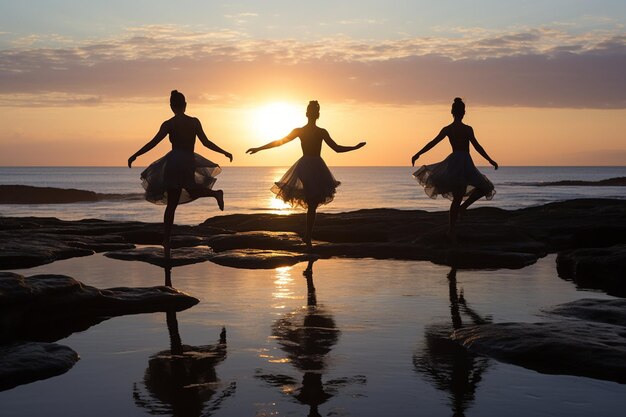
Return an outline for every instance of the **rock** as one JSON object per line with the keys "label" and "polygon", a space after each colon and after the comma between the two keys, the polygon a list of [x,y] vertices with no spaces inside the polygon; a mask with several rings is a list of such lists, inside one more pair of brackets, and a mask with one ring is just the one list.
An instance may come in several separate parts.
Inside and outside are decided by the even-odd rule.
{"label": "rock", "polygon": [[203,247],[188,247],[172,249],[170,259],[164,259],[163,247],[146,247],[137,249],[108,252],[104,255],[114,259],[134,261],[141,261],[163,267],[168,266],[172,267],[204,262],[212,259],[215,255],[213,251],[209,248]]}
{"label": "rock", "polygon": [[206,239],[207,244],[217,252],[234,249],[254,249],[277,250],[283,250],[302,251],[307,248],[303,243],[301,238],[296,233],[288,232],[255,231],[251,232],[241,232],[234,234],[221,234],[210,237]]}
{"label": "rock", "polygon": [[562,304],[550,310],[549,313],[566,317],[570,317],[588,321],[611,324],[621,326],[626,328],[626,299],[605,300],[593,299],[581,299],[568,303]]}
{"label": "rock", "polygon": [[313,255],[283,251],[251,249],[237,249],[222,252],[215,254],[211,259],[212,262],[220,265],[238,268],[253,269],[272,269],[280,267],[289,266],[312,259],[318,259]]}
{"label": "rock", "polygon": [[537,323],[504,323],[477,325],[456,330],[451,337],[474,353],[489,356],[501,361],[511,363],[545,373],[575,375],[626,383],[626,300],[613,300],[583,299],[555,307],[546,312],[552,316],[559,316],[557,321]]}
{"label": "rock", "polygon": [[534,323],[503,323],[474,326],[455,331],[452,337],[472,352],[492,357],[498,360],[529,368],[543,373],[575,375],[626,383],[626,327],[582,321],[568,321],[566,322]]}
{"label": "rock", "polygon": [[543,186],[626,186],[626,177],[617,177],[613,178],[605,179],[597,181],[568,180],[550,182],[531,183],[528,185]]}
{"label": "rock", "polygon": [[102,194],[91,191],[74,189],[67,189],[48,187],[41,187],[22,185],[0,185],[0,204],[57,204],[83,202],[91,202],[105,200],[113,200],[136,199],[141,197],[141,194]]}
{"label": "rock", "polygon": [[79,355],[69,347],[52,343],[28,342],[14,342],[7,345],[0,345],[0,391],[7,390],[17,386],[63,374],[73,367],[79,359]]}
{"label": "rock", "polygon": [[0,276],[0,339],[7,341],[21,339],[51,341],[57,340],[79,330],[83,330],[108,318],[121,315],[185,309],[198,303],[197,299],[170,287],[161,286],[141,288],[131,288],[121,287],[101,290],[81,283],[73,278],[62,275],[38,275],[27,277],[12,273],[2,272]]}
{"label": "rock", "polygon": [[[470,209],[459,224],[457,245],[453,245],[445,235],[449,213],[414,210],[372,209],[334,214],[320,213],[317,217],[313,238],[319,242],[313,250],[321,256],[364,257],[428,260],[456,267],[471,268],[520,268],[549,253],[589,247],[604,247],[626,244],[626,200],[594,199],[580,199],[509,211],[491,207]],[[0,269],[27,267],[75,256],[84,256],[99,250],[107,250],[111,245],[160,244],[162,240],[162,223],[108,222],[93,219],[70,222],[47,218],[0,218]],[[239,214],[214,217],[197,226],[176,226],[173,231],[173,247],[184,247],[210,245],[218,252],[233,249],[252,249],[304,251],[297,233],[302,232],[305,222],[305,215]],[[612,274],[623,274],[614,263],[606,263]]]}
{"label": "rock", "polygon": [[613,295],[626,297],[626,245],[617,245],[604,248],[589,248],[560,252],[557,257],[557,270],[560,277],[576,282],[582,288],[602,289]]}
{"label": "rock", "polygon": [[69,244],[54,238],[42,236],[30,236],[28,240],[17,239],[13,240],[5,239],[0,240],[0,269],[11,269],[26,268],[53,262],[59,260],[91,255],[95,253],[93,249],[74,247]]}

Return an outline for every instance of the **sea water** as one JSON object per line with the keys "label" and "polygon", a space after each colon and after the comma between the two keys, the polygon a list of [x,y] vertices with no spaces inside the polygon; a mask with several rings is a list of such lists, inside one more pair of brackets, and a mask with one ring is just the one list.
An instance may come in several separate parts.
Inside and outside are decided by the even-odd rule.
{"label": "sea water", "polygon": [[[0,167],[0,184],[15,184],[88,190],[100,193],[126,194],[127,198],[85,203],[59,204],[0,205],[0,216],[50,216],[68,220],[95,218],[107,220],[133,220],[151,222],[161,221],[164,208],[147,202],[140,197],[143,191],[139,178],[142,168],[104,167]],[[626,167],[505,167],[495,170],[481,166],[481,171],[489,177],[496,187],[496,195],[492,201],[479,201],[474,207],[487,206],[514,209],[576,198],[626,198],[626,187],[554,186],[540,186],[541,183],[569,180],[598,181],[603,179],[626,176]],[[384,208],[434,210],[447,210],[450,202],[444,198],[430,199],[411,175],[415,169],[411,167],[330,167],[334,175],[341,182],[334,201],[319,210],[323,212],[333,213],[372,208]],[[269,189],[286,171],[287,167],[225,167],[214,187],[225,190],[226,211],[222,214],[268,212],[281,214],[298,212],[276,199]],[[199,224],[207,218],[221,214],[214,200],[204,198],[180,207],[175,215],[178,224]]]}

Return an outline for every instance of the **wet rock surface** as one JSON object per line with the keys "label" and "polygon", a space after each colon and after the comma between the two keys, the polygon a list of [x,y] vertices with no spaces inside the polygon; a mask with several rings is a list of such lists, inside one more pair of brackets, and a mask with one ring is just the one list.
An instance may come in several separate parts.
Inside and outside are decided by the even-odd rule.
{"label": "wet rock surface", "polygon": [[165,267],[170,267],[186,265],[203,262],[210,260],[215,256],[214,252],[210,248],[204,247],[188,247],[172,249],[170,259],[164,259],[163,247],[144,247],[131,250],[114,251],[105,253],[105,256],[115,259],[134,261],[143,261],[155,265]]}
{"label": "wet rock surface", "polygon": [[[601,248],[626,244],[626,200],[594,199],[581,199],[510,211],[489,207],[481,207],[467,211],[458,228],[458,244],[451,243],[445,235],[448,213],[413,210],[376,209],[334,214],[318,213],[314,237],[317,242],[313,251],[322,257],[338,257],[430,260],[437,263],[464,268],[520,268],[530,264],[546,254],[584,248]],[[136,222],[110,222],[98,220],[65,221],[49,218],[0,218],[0,269],[29,267],[76,256],[85,256],[97,251],[115,249],[115,245],[158,244],[162,243],[162,225]],[[216,252],[239,249],[285,250],[300,253],[305,250],[298,236],[305,226],[305,215],[237,214],[214,217],[197,226],[176,226],[173,231],[173,248],[209,245]],[[607,263],[607,268],[615,274],[615,263]]]}
{"label": "wet rock surface", "polygon": [[218,252],[235,249],[253,249],[276,250],[303,251],[307,248],[303,243],[299,235],[293,232],[248,231],[243,232],[217,235],[207,238],[206,243],[216,251]]}
{"label": "wet rock surface", "polygon": [[172,288],[163,286],[140,288],[119,288],[101,289],[85,285],[71,277],[60,275],[36,275],[28,277],[13,273],[0,272],[0,391],[20,385],[62,374],[71,368],[78,360],[78,354],[70,348],[52,342],[66,337],[75,332],[82,331],[109,318],[122,315],[166,311],[170,312],[183,310],[198,303],[197,299]]}
{"label": "wet rock surface", "polygon": [[79,359],[79,355],[69,347],[53,343],[27,342],[22,341],[0,346],[0,391],[7,390],[20,385],[63,374],[73,367]]}
{"label": "wet rock surface", "polygon": [[295,265],[300,262],[318,258],[316,256],[285,251],[250,249],[236,249],[218,253],[212,257],[211,261],[220,265],[239,268],[254,269],[272,269],[280,267]]}
{"label": "wet rock surface", "polygon": [[13,273],[1,272],[0,277],[0,342],[23,339],[41,341],[52,341],[60,339],[76,331],[83,330],[111,317],[123,315],[171,310],[183,310],[198,303],[197,299],[170,287],[161,286],[140,288],[128,288],[124,287],[101,289],[85,285],[70,277],[62,275],[38,275],[27,277]]}
{"label": "wet rock surface", "polygon": [[583,288],[600,289],[605,291],[612,295],[626,297],[626,245],[622,244],[604,248],[587,248],[561,252],[557,255],[557,269],[558,273],[562,278],[574,281],[578,286]]}
{"label": "wet rock surface", "polygon": [[499,323],[472,326],[456,330],[451,337],[471,352],[545,373],[575,375],[626,383],[626,300],[608,300],[584,299],[558,306],[548,312],[552,321],[533,323]]}

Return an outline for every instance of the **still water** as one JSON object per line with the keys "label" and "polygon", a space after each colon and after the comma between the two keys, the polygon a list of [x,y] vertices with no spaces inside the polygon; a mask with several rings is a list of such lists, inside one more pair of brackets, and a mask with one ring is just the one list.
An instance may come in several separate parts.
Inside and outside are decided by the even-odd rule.
{"label": "still water", "polygon": [[[541,309],[582,298],[612,298],[601,293],[577,290],[573,284],[556,277],[554,255],[522,270],[456,270],[426,262],[333,259],[314,262],[310,276],[303,276],[307,263],[273,270],[251,270],[227,268],[209,262],[172,269],[173,286],[200,299],[200,304],[176,314],[155,313],[114,318],[57,342],[71,346],[82,358],[67,374],[0,393],[1,416],[146,416],[151,415],[206,416],[449,416],[454,414],[470,416],[622,416],[626,403],[626,385],[574,376],[545,375],[485,358],[445,353],[437,348],[437,335],[476,320],[531,322],[547,320]],[[62,273],[101,288],[120,286],[152,286],[164,283],[165,270],[145,263],[115,260],[96,255],[84,258],[76,258],[17,272],[26,276],[41,273]],[[191,395],[182,394],[185,382],[171,374],[157,372],[149,365],[152,355],[170,348],[171,335],[197,350],[209,345],[216,346],[223,326],[226,330],[226,345],[213,363],[193,370],[204,384]],[[459,311],[454,298],[463,293],[467,306]]]}

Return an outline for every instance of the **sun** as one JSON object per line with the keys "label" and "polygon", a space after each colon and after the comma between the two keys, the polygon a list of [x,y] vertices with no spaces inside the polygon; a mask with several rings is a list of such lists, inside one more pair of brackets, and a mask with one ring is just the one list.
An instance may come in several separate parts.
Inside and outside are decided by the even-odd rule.
{"label": "sun", "polygon": [[254,131],[264,140],[270,141],[282,138],[288,134],[295,128],[301,126],[305,120],[305,109],[290,103],[284,102],[274,102],[259,107],[254,113]]}

